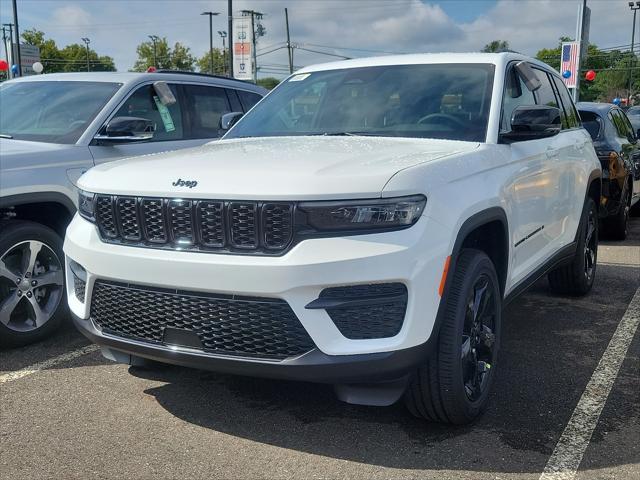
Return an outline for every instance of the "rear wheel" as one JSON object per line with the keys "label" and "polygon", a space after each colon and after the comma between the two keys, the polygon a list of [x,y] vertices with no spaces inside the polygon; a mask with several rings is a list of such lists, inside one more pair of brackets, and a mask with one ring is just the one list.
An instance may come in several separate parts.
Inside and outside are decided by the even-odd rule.
{"label": "rear wheel", "polygon": [[621,199],[621,204],[618,213],[613,217],[606,219],[605,223],[606,231],[614,240],[622,240],[626,239],[628,232],[628,222],[630,209],[629,202],[629,192],[628,189]]}
{"label": "rear wheel", "polygon": [[562,266],[549,273],[548,278],[551,289],[558,293],[580,296],[586,294],[591,290],[595,277],[597,265],[598,237],[598,222],[595,202],[590,197],[585,204],[579,228],[575,255],[571,263]]}
{"label": "rear wheel", "polygon": [[0,226],[0,344],[8,346],[24,345],[44,338],[58,327],[65,310],[64,293],[64,275],[62,241],[54,231],[37,223],[24,221],[9,221]]}
{"label": "rear wheel", "polygon": [[501,321],[501,294],[494,265],[485,253],[477,250],[465,249],[460,254],[445,303],[445,312],[436,347],[424,365],[418,368],[405,394],[405,402],[408,408],[415,416],[442,423],[463,424],[471,422],[486,408],[490,389],[494,378],[499,345]]}

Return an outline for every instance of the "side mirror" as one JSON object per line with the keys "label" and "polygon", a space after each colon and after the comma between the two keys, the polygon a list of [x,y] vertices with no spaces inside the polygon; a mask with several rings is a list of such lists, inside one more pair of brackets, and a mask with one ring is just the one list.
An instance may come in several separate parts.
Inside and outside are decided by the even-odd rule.
{"label": "side mirror", "polygon": [[134,117],[114,117],[93,139],[101,143],[120,143],[141,142],[151,140],[155,132],[155,124],[150,120],[144,118]]}
{"label": "side mirror", "polygon": [[511,131],[500,134],[501,139],[508,143],[545,138],[557,135],[561,130],[561,114],[559,108],[542,105],[534,105],[530,106],[519,106],[513,112],[511,122]]}
{"label": "side mirror", "polygon": [[220,121],[220,128],[225,131],[230,129],[244,114],[241,112],[231,112],[222,115]]}

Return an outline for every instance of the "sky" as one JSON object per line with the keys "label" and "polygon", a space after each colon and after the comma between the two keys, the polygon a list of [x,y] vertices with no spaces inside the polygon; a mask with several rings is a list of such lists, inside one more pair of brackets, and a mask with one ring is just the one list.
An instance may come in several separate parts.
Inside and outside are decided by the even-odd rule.
{"label": "sky", "polygon": [[[284,7],[288,7],[292,43],[305,48],[351,57],[369,56],[392,53],[479,51],[485,44],[495,39],[507,40],[513,50],[532,55],[542,48],[556,47],[559,36],[575,36],[578,5],[580,0],[240,0],[233,0],[234,11],[252,9],[264,13],[265,36],[260,38],[258,46],[258,64],[263,66],[260,76],[284,76],[287,59],[286,49],[266,53],[286,41]],[[220,16],[214,18],[214,46],[220,47],[222,42],[215,32],[227,29],[227,0],[17,0],[20,29],[35,28],[43,31],[61,47],[69,43],[81,43],[81,37],[90,37],[92,46],[99,54],[114,57],[117,69],[125,71],[131,68],[136,58],[135,47],[152,34],[167,38],[170,44],[178,41],[190,47],[193,54],[200,57],[207,51],[209,40],[208,18],[199,14],[204,11],[221,12]],[[590,41],[602,48],[631,44],[632,16],[627,0],[587,0],[591,11]],[[297,67],[334,60],[338,58],[295,49],[294,63]],[[13,22],[11,0],[0,0],[0,23]]]}

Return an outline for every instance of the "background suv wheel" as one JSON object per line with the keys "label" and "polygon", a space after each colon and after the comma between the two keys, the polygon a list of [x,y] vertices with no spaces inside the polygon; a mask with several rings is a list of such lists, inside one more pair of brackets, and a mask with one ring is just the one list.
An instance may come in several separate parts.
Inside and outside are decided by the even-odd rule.
{"label": "background suv wheel", "polygon": [[25,221],[9,221],[0,226],[0,344],[8,346],[18,346],[39,340],[50,334],[59,325],[65,309],[64,292],[64,258],[62,250],[62,240],[54,231],[37,223]]}

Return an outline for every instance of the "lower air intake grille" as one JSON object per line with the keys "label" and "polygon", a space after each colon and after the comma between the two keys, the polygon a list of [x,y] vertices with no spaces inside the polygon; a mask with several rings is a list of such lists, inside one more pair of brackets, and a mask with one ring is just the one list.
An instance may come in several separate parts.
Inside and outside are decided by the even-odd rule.
{"label": "lower air intake grille", "polygon": [[215,296],[194,292],[170,291],[131,285],[115,284],[99,281],[95,283],[91,301],[91,318],[105,333],[155,344],[162,344],[166,328],[185,330],[197,334],[205,352],[230,355],[280,359],[301,355],[316,347],[287,302],[277,299],[245,297]]}
{"label": "lower air intake grille", "polygon": [[[345,306],[329,308],[326,311],[336,326],[345,337],[351,339],[371,339],[392,337],[399,333],[403,325],[407,304],[407,289],[405,285],[400,283],[384,283],[380,284],[359,285],[327,288],[321,292],[320,299],[327,298],[345,301]],[[349,306],[347,301],[354,300],[360,301],[357,306]]]}

